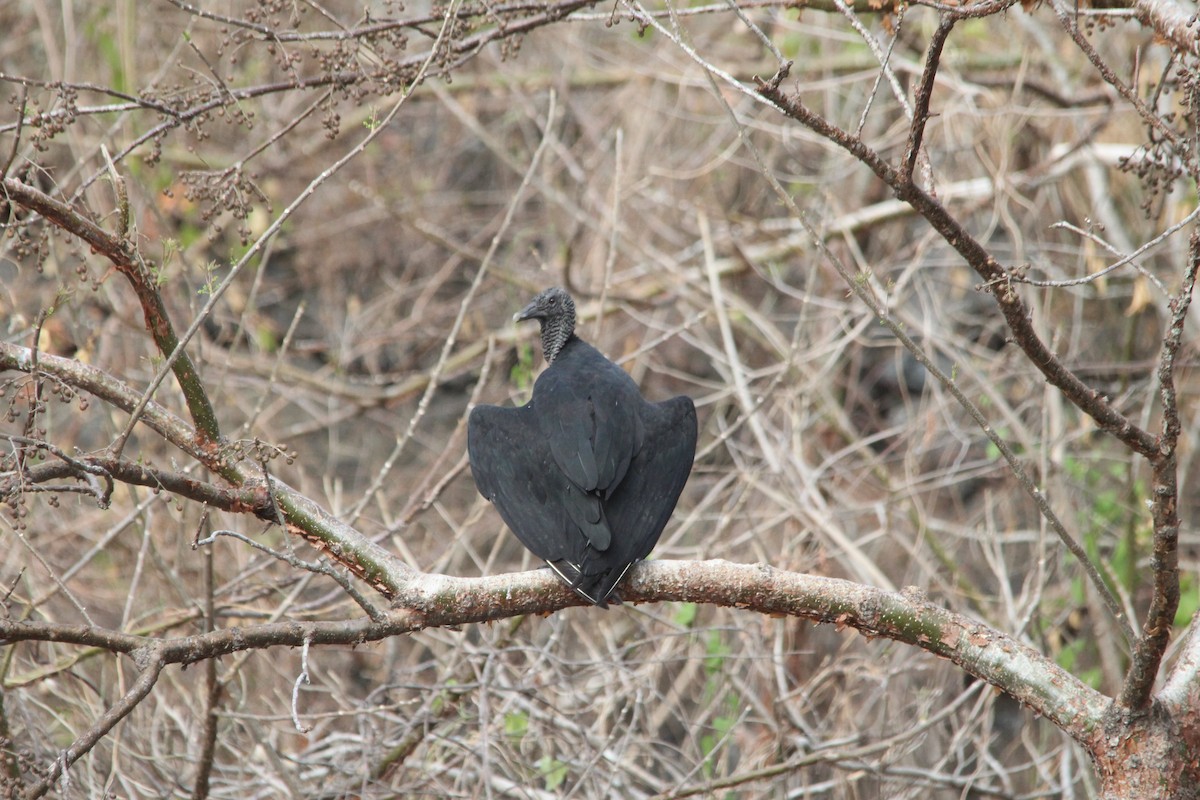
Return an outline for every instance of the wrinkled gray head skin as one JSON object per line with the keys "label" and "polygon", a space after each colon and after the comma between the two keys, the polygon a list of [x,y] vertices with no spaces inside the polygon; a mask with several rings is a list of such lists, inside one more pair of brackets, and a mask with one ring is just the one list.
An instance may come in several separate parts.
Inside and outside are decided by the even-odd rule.
{"label": "wrinkled gray head skin", "polygon": [[540,292],[524,309],[513,316],[515,321],[537,319],[540,325],[543,354],[547,364],[552,363],[574,332],[576,317],[576,311],[574,301],[566,291],[558,286]]}

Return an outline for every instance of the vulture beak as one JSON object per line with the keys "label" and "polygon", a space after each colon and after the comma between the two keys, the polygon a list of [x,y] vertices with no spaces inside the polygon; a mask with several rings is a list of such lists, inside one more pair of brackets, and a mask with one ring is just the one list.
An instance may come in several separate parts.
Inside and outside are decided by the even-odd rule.
{"label": "vulture beak", "polygon": [[539,316],[539,312],[538,301],[535,299],[520,311],[513,315],[514,322],[518,322],[536,318]]}

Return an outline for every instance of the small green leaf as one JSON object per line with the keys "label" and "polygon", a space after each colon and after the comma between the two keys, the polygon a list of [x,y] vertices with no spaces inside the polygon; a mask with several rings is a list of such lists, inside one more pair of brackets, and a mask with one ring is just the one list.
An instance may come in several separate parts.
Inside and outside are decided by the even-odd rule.
{"label": "small green leaf", "polygon": [[273,329],[269,325],[263,324],[256,329],[256,340],[259,348],[262,352],[271,353],[277,352],[280,343]]}
{"label": "small green leaf", "polygon": [[1175,618],[1175,624],[1180,627],[1186,626],[1190,621],[1192,617],[1200,608],[1200,592],[1197,587],[1195,579],[1190,574],[1182,574],[1180,578],[1180,602]]}
{"label": "small green leaf", "polygon": [[517,345],[517,362],[510,371],[510,379],[516,386],[520,394],[527,399],[531,395],[535,369],[533,347],[525,342]]}
{"label": "small green leaf", "polygon": [[528,716],[523,712],[508,712],[504,718],[504,729],[507,736],[513,739],[520,740],[527,733],[529,724]]}
{"label": "small green leaf", "polygon": [[545,756],[537,761],[538,770],[544,780],[546,790],[553,792],[564,783],[567,777],[567,765],[549,756]]}
{"label": "small green leaf", "polygon": [[719,631],[715,630],[709,630],[706,643],[705,671],[711,675],[720,671],[723,662],[731,653],[730,647],[725,644]]}
{"label": "small green leaf", "polygon": [[672,620],[681,627],[691,627],[697,617],[698,609],[698,604],[691,602],[676,604],[676,611]]}

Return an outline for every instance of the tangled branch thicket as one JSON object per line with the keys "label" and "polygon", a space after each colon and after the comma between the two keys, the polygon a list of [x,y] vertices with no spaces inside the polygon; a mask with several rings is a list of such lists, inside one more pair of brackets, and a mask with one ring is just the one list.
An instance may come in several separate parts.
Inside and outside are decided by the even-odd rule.
{"label": "tangled branch thicket", "polygon": [[[1200,66],[1194,3],[1141,0],[1127,10],[1045,3],[714,2],[363,3],[344,8],[279,0],[129,5],[21,0],[0,7],[0,410],[0,597],[0,795],[86,797],[940,797],[1135,796],[1125,749],[1166,730],[1180,760],[1146,767],[1195,796],[1200,733],[1197,553],[1200,387],[1192,294],[1200,253]],[[563,283],[580,301],[580,328],[657,400],[682,392],[696,398],[702,434],[693,476],[650,565],[635,570],[615,611],[582,608],[526,555],[470,482],[464,424],[472,403],[524,402],[539,364],[532,335],[507,322],[531,294]]]}

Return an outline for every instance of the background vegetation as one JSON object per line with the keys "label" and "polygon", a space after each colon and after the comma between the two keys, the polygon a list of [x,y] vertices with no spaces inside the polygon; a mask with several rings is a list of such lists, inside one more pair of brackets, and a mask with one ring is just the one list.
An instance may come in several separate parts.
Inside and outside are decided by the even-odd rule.
{"label": "background vegetation", "polygon": [[[656,552],[656,560],[722,560],[844,579],[979,620],[1108,696],[1142,709],[1165,664],[1196,663],[1199,380],[1195,314],[1184,326],[1196,245],[1198,64],[1193,5],[1143,2],[1130,9],[1000,3],[7,3],[0,6],[0,592],[4,787],[11,797],[1090,797],[1102,789],[1080,731],[1049,722],[974,676],[980,665],[930,657],[936,646],[826,610],[768,615],[698,602],[710,596],[639,582],[609,613],[573,607],[549,615],[521,601],[526,583],[556,608],[572,605],[543,574],[408,625],[406,635],[366,635],[356,626],[417,605],[374,550],[341,550],[352,531],[428,576],[498,576],[536,566],[473,487],[465,455],[465,417],[471,403],[522,403],[539,368],[534,332],[508,322],[535,290],[561,283],[580,301],[581,332],[638,379],[648,397],[686,393],[697,400],[702,437],[692,478]],[[1003,279],[987,279],[928,212],[887,184],[854,142],[893,163],[992,255]],[[1096,407],[1157,436],[1174,415],[1173,566],[1163,521],[1162,466]],[[1003,310],[1004,293],[1019,295],[1032,330],[1093,395],[1091,401],[1049,381]],[[787,99],[841,127],[843,138],[805,123]],[[193,653],[157,662],[147,642],[179,642]],[[206,651],[189,637],[220,632],[236,645]],[[1055,530],[1055,521],[1089,558],[1091,577]],[[986,419],[985,431],[954,394],[959,391]],[[329,623],[329,628],[270,627],[272,623]]]}

